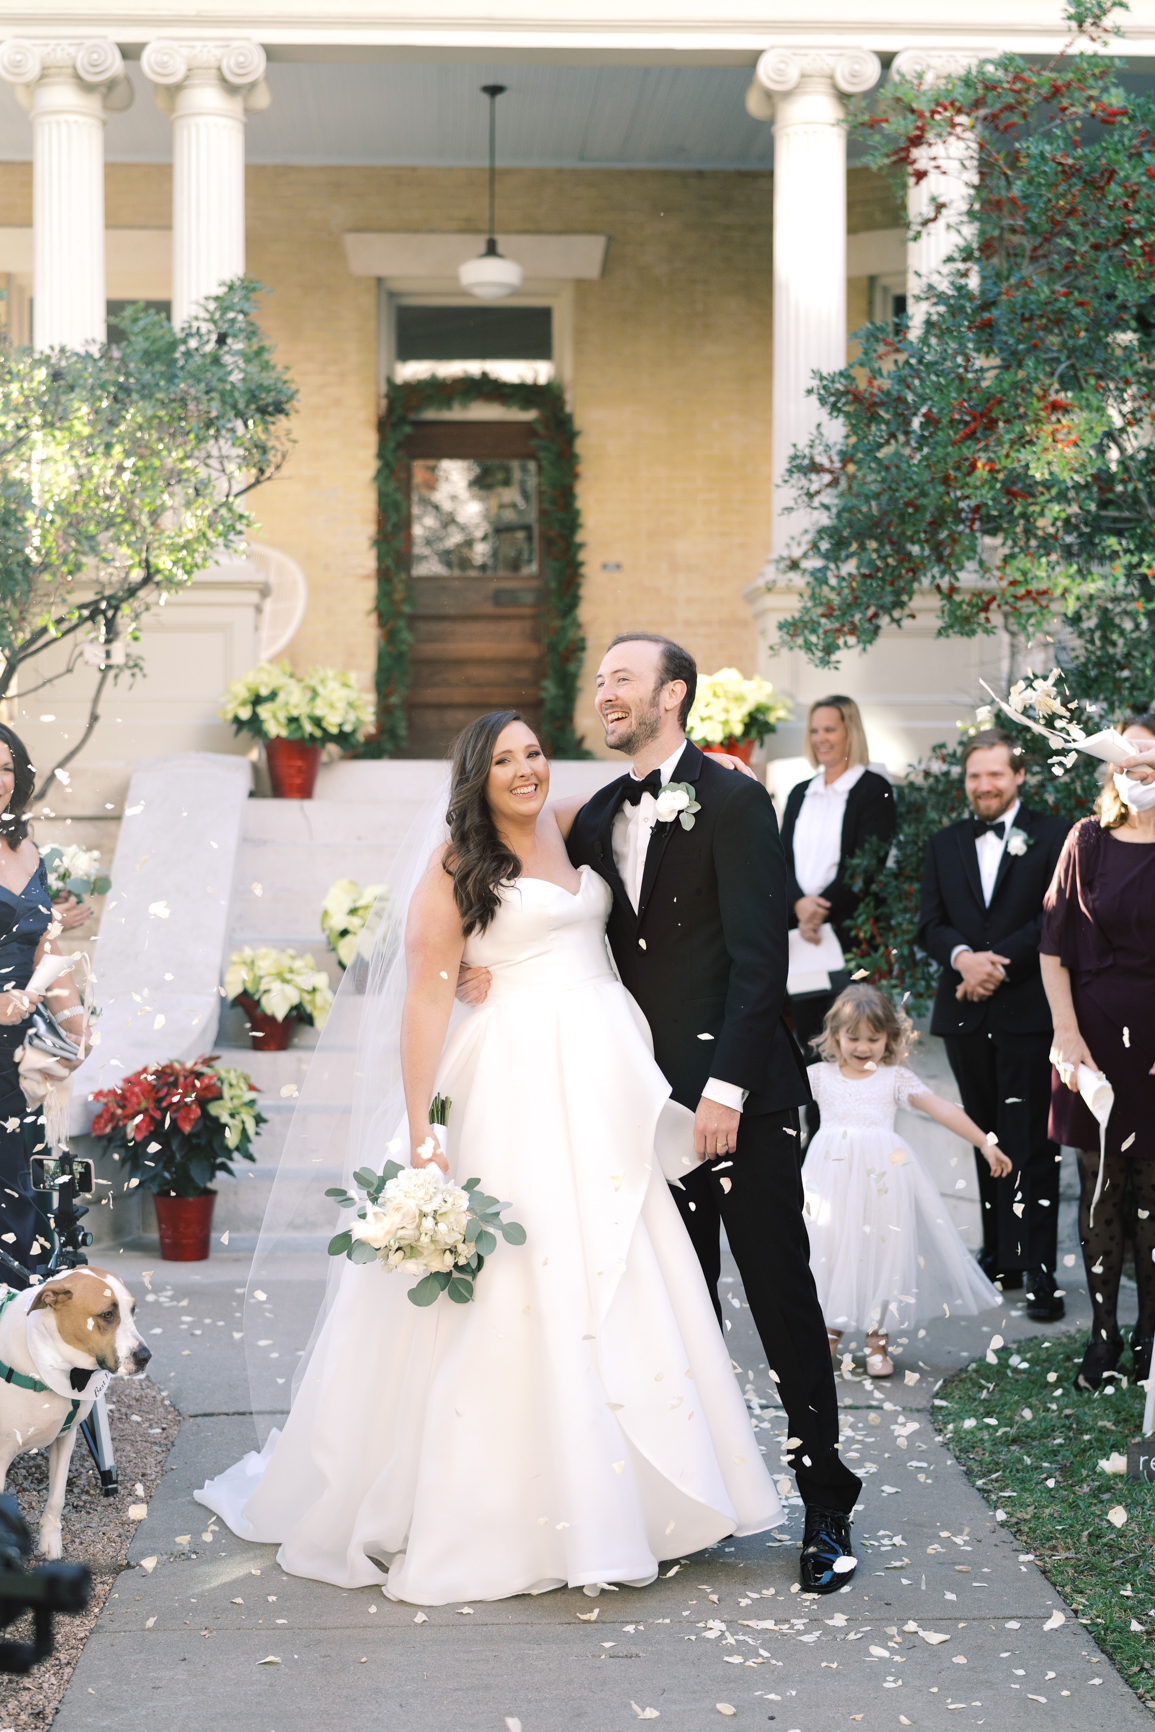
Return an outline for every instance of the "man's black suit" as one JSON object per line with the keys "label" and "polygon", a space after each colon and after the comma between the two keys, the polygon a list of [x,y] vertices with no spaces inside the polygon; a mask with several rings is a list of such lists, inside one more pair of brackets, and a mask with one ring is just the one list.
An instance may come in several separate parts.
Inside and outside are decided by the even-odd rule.
{"label": "man's black suit", "polygon": [[650,1023],[656,1058],[676,1100],[694,1111],[709,1076],[749,1090],[731,1163],[703,1162],[673,1193],[703,1268],[719,1318],[720,1227],[723,1223],[791,1430],[802,1441],[790,1459],[805,1503],[850,1512],[862,1485],[837,1456],[837,1404],[827,1338],[812,1276],[803,1216],[797,1109],[810,1098],[801,1058],[781,1018],[787,971],[788,904],[785,863],[771,800],[761,784],[724,768],[687,743],[672,780],[693,783],[700,808],[689,831],[677,820],[655,826],[649,845],[636,915],[614,862],[611,829],[628,780],[625,776],[594,794],[575,819],[568,842],[571,861],[592,866],[614,892],[607,933],[619,973]]}
{"label": "man's black suit", "polygon": [[[1047,1137],[1051,1075],[1049,1055],[1053,1027],[1038,964],[1044,898],[1070,825],[1065,820],[1019,808],[1014,824],[1028,839],[1024,854],[1004,849],[989,907],[985,906],[972,818],[938,831],[927,846],[917,940],[942,967],[930,1032],[942,1036],[966,1112],[985,1130],[995,1130],[1015,1172],[1001,1182],[992,1178],[985,1160],[976,1155],[983,1224],[984,1260],[997,1272],[1055,1270],[1060,1150]],[[1009,958],[1004,981],[987,1000],[971,1001],[955,997],[962,976],[950,966],[950,954],[960,943]]]}

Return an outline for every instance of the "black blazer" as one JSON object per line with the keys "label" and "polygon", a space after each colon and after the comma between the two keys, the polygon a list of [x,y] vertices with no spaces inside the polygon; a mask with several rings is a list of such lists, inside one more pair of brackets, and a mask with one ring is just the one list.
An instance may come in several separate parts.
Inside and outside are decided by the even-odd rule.
{"label": "black blazer", "polygon": [[[1043,917],[1043,902],[1070,826],[1066,819],[1035,813],[1021,805],[1014,824],[1029,837],[1026,853],[1016,856],[1004,850],[989,908],[985,906],[971,818],[947,826],[931,838],[926,850],[917,942],[943,967],[930,1026],[934,1035],[969,1034],[984,1031],[1046,1033],[1053,1027],[1039,969],[1039,946]],[[954,994],[962,976],[950,966],[951,951],[963,942],[975,950],[993,950],[1010,959],[1004,983],[984,1002],[959,1001]]]}
{"label": "black blazer", "polygon": [[[851,890],[845,875],[846,866],[870,839],[878,837],[889,843],[895,834],[897,821],[894,793],[889,780],[867,768],[847,796],[837,872],[832,882],[818,893],[831,903],[829,919],[845,951],[851,942],[847,926],[861,902],[861,893]],[[782,830],[782,841],[788,865],[791,927],[797,926],[794,905],[804,894],[797,882],[794,870],[793,843],[795,828],[811,777],[792,788],[786,804]]]}
{"label": "black blazer", "polygon": [[762,784],[720,766],[688,742],[671,780],[693,783],[700,808],[689,831],[677,820],[655,826],[648,848],[638,914],[634,911],[613,860],[611,830],[627,777],[622,777],[593,795],[576,817],[567,844],[574,866],[589,864],[614,892],[607,935],[621,979],[638,1003],[652,1030],[656,1062],[670,1083],[673,1098],[693,1110],[710,1075],[750,1091],[744,1111],[764,1114],[805,1103],[811,1097],[801,1058],[782,1018],[787,970],[787,898],[785,862],[772,803]]}

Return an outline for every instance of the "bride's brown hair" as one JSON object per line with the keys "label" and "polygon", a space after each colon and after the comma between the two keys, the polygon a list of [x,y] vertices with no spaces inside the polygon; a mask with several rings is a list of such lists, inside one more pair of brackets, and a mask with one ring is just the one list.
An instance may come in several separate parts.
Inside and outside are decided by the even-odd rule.
{"label": "bride's brown hair", "polygon": [[518,711],[500,710],[479,716],[460,733],[452,748],[450,792],[446,818],[451,838],[442,864],[453,880],[454,896],[465,936],[484,932],[500,909],[499,887],[519,877],[522,868],[519,857],[500,839],[485,791],[497,740],[510,723],[525,720]]}

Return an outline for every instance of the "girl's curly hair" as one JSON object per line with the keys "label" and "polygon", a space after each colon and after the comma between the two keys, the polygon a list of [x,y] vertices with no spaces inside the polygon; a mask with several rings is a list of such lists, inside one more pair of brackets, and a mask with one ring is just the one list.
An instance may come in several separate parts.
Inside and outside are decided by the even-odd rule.
{"label": "girl's curly hair", "polygon": [[907,1055],[913,1035],[913,1025],[905,1013],[897,1009],[889,997],[878,988],[862,983],[849,985],[835,1000],[826,1014],[822,1032],[810,1043],[824,1061],[835,1063],[839,1060],[838,1036],[844,1032],[852,1032],[864,1023],[874,1035],[885,1035],[887,1043],[882,1062],[888,1065],[899,1064]]}

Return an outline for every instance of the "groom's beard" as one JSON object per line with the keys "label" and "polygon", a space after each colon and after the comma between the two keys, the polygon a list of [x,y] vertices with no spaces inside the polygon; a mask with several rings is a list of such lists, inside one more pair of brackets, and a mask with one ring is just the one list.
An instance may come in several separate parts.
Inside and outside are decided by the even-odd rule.
{"label": "groom's beard", "polygon": [[612,741],[606,728],[606,743],[612,749],[634,757],[658,736],[662,727],[662,716],[658,704],[656,687],[649,708],[634,715],[631,730]]}

